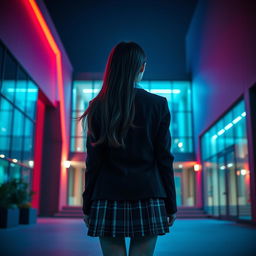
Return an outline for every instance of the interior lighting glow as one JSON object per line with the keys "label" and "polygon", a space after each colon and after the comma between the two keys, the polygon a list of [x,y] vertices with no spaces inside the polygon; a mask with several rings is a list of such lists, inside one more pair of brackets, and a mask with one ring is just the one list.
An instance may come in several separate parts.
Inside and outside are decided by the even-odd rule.
{"label": "interior lighting glow", "polygon": [[212,136],[212,139],[217,139],[218,136],[216,134]]}
{"label": "interior lighting glow", "polygon": [[153,93],[164,93],[168,94],[172,93],[179,94],[180,92],[180,90],[178,89],[172,89],[174,90],[168,89],[151,89],[150,91]]}
{"label": "interior lighting glow", "polygon": [[32,169],[34,166],[34,162],[35,161],[31,160],[29,161],[28,162],[29,165]]}
{"label": "interior lighting glow", "polygon": [[220,129],[222,130],[218,131],[218,133],[216,134],[221,135],[226,131],[224,129]]}
{"label": "interior lighting glow", "polygon": [[83,89],[83,93],[92,93],[92,92],[96,93],[100,91],[99,89],[93,89],[87,88],[89,89]]}
{"label": "interior lighting glow", "polygon": [[64,164],[65,168],[69,168],[71,164],[71,161],[67,161],[69,160],[65,161],[64,160]]}
{"label": "interior lighting glow", "polygon": [[243,117],[239,116],[233,120],[232,123],[234,123],[234,124],[241,120],[242,118]]}
{"label": "interior lighting glow", "polygon": [[20,92],[24,93],[29,92],[30,93],[34,92],[32,93],[37,93],[38,91],[38,89],[28,88],[29,89],[23,88],[15,88],[17,89],[13,88],[8,88],[7,91],[10,92],[17,92],[22,93]]}
{"label": "interior lighting glow", "polygon": [[247,174],[247,170],[243,169],[241,169],[241,175],[246,175]]}
{"label": "interior lighting glow", "polygon": [[230,123],[223,128],[226,130],[230,129],[233,125],[234,124]]}
{"label": "interior lighting glow", "polygon": [[198,164],[195,164],[194,167],[194,171],[199,171],[201,168],[202,167]]}

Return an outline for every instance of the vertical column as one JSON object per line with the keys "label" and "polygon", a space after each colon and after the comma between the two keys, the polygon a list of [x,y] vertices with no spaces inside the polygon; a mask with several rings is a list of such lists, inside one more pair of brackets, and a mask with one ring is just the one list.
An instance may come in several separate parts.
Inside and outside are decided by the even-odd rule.
{"label": "vertical column", "polygon": [[41,180],[41,184],[40,211],[40,216],[51,216],[58,212],[60,197],[59,199],[60,194],[61,176],[62,142],[61,130],[60,111],[60,105],[57,103],[57,107],[49,106],[47,104],[45,111],[44,136],[43,147],[43,156],[42,165]]}
{"label": "vertical column", "polygon": [[36,192],[37,193],[33,195],[32,206],[33,208],[37,208],[39,213],[40,190],[41,178],[42,159],[43,145],[43,141],[44,121],[45,109],[45,105],[41,98],[40,97],[40,92],[39,90],[39,95],[37,103],[36,123],[35,128],[35,133],[34,162],[33,175],[32,190]]}

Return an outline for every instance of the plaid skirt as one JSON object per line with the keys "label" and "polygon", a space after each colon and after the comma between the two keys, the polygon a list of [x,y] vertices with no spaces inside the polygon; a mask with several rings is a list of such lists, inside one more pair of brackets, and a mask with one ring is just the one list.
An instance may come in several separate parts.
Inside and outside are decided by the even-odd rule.
{"label": "plaid skirt", "polygon": [[160,198],[148,198],[150,199],[130,200],[109,200],[103,199],[97,200],[93,200],[90,210],[87,235],[95,237],[97,236],[120,237],[134,237],[150,235],[163,235],[169,231],[169,225],[168,227],[167,217],[164,200]]}

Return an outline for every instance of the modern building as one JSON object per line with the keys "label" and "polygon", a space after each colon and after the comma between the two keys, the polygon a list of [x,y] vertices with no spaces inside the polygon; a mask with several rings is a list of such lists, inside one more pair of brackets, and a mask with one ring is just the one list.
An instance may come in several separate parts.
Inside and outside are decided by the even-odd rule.
{"label": "modern building", "polygon": [[[165,50],[161,52],[162,40],[156,40],[156,47],[150,43],[151,35],[139,36],[138,41],[144,42],[145,48],[168,55],[163,62],[148,71],[140,85],[147,91],[166,97],[168,101],[171,114],[172,153],[175,157],[174,166],[178,208],[203,208],[212,218],[231,219],[252,223],[256,221],[256,179],[255,175],[256,163],[256,54],[255,50],[256,38],[253,32],[256,24],[253,1],[232,1],[200,1],[195,1],[195,7],[187,25],[180,28],[184,35],[184,44],[178,47],[179,54],[175,55],[175,48],[165,44]],[[23,178],[36,193],[31,205],[38,209],[39,216],[54,216],[67,206],[74,207],[81,207],[84,182],[86,151],[85,143],[86,137],[81,124],[74,119],[85,111],[89,102],[101,90],[104,67],[76,69],[65,49],[68,45],[62,42],[53,17],[55,5],[41,0],[7,0],[0,3],[0,168],[0,184],[12,178]],[[121,21],[129,33],[123,37],[136,39],[127,22]],[[167,12],[156,17],[166,23],[171,22]],[[111,43],[122,40],[122,35],[120,31]],[[96,25],[88,17],[88,27],[93,30]],[[166,42],[173,42],[172,35],[165,37]],[[94,43],[93,38],[88,43],[89,48]],[[104,6],[97,9],[99,13],[103,12]],[[152,7],[144,7],[145,14]],[[106,21],[107,25],[111,26],[111,21]],[[108,45],[103,51],[110,50]],[[177,58],[171,61],[171,55]],[[93,59],[88,52],[89,60]],[[121,4],[116,8],[123,8]]]}
{"label": "modern building", "polygon": [[70,100],[73,68],[71,64],[43,2],[37,1],[12,1],[1,1],[0,16],[0,61],[1,73],[0,85],[1,89],[0,104],[1,127],[0,132],[1,139],[0,146],[1,156],[0,179],[2,183],[13,177],[21,177],[30,182],[31,187],[36,193],[33,198],[32,206],[38,209],[40,215],[52,215],[66,204],[67,170],[65,164],[69,157],[69,146]]}
{"label": "modern building", "polygon": [[188,68],[192,74],[194,130],[197,158],[202,166],[202,204],[205,210],[211,215],[219,218],[255,221],[256,210],[255,191],[256,179],[255,175],[256,153],[256,118],[255,114],[256,102],[255,94],[256,90],[256,76],[254,71],[256,67],[255,50],[256,38],[253,31],[256,23],[254,15],[256,8],[255,1],[199,1],[190,24],[186,39],[187,61]]}

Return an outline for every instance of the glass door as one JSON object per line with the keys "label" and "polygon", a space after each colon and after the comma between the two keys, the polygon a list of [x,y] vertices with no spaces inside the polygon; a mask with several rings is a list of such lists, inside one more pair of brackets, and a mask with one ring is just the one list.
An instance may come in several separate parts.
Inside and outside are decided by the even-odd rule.
{"label": "glass door", "polygon": [[238,208],[237,193],[237,185],[236,170],[235,165],[236,167],[235,160],[235,154],[233,148],[230,149],[232,150],[227,151],[225,156],[226,160],[226,173],[228,188],[227,187],[228,210],[229,216],[235,216],[235,218],[238,214],[238,211],[237,206]]}
{"label": "glass door", "polygon": [[237,195],[237,186],[236,167],[234,147],[232,146],[224,151],[220,154],[218,156],[218,160],[219,182],[219,208],[220,216],[231,217],[237,217],[238,213],[237,206],[238,208]]}
{"label": "glass door", "polygon": [[227,206],[228,205],[227,200],[227,184],[226,171],[225,156],[226,155],[222,154],[218,156],[218,161],[219,179],[219,212],[221,216],[226,216],[228,215],[228,211]]}
{"label": "glass door", "polygon": [[182,198],[181,183],[181,176],[179,176],[175,175],[175,180],[176,194],[177,206],[181,206],[182,204]]}
{"label": "glass door", "polygon": [[205,171],[207,179],[206,185],[207,193],[207,197],[208,213],[213,215],[214,214],[214,210],[213,205],[214,205],[213,190],[213,172],[212,165],[211,161],[208,161],[208,163],[205,167]]}
{"label": "glass door", "polygon": [[69,206],[81,206],[82,204],[82,196],[81,196],[84,190],[84,177],[85,169],[83,165],[83,162],[78,162],[72,161],[72,165],[68,168],[68,175],[67,204]]}

